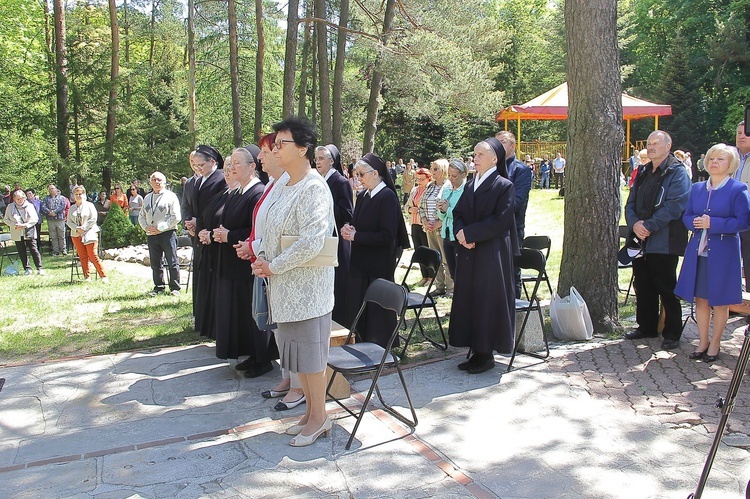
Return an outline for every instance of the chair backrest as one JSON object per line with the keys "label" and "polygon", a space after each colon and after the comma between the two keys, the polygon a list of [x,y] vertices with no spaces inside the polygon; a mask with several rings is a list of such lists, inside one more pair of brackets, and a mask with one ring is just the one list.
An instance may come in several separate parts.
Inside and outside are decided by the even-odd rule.
{"label": "chair backrest", "polygon": [[547,259],[549,256],[551,245],[551,241],[550,236],[538,235],[536,236],[528,236],[523,239],[522,246],[523,248],[527,248],[545,251],[544,255]]}
{"label": "chair backrest", "polygon": [[546,260],[544,255],[539,249],[525,248],[520,248],[520,256],[514,257],[514,265],[522,269],[535,270],[540,274],[544,272],[546,265]]}
{"label": "chair backrest", "polygon": [[184,236],[184,235],[178,237],[176,246],[179,248],[186,247],[191,247],[192,245],[192,241],[190,237],[188,236]]}
{"label": "chair backrest", "polygon": [[630,230],[628,226],[626,225],[619,225],[618,230],[619,238],[622,239],[626,239],[626,241],[629,236]]}
{"label": "chair backrest", "polygon": [[385,309],[394,311],[399,318],[403,316],[407,303],[407,294],[405,289],[399,284],[380,278],[372,282],[368,287],[364,296],[363,305],[367,303],[375,303]]}
{"label": "chair backrest", "polygon": [[440,267],[441,261],[441,255],[439,251],[425,246],[421,246],[416,248],[412,257],[410,267],[415,264],[418,264],[423,266],[434,272]]}

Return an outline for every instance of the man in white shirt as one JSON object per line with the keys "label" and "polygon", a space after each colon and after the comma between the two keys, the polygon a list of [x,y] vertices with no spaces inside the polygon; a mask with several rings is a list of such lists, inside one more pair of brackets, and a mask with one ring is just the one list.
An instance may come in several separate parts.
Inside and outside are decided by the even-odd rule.
{"label": "man in white shirt", "polygon": [[561,153],[556,153],[556,158],[552,162],[554,177],[555,185],[554,189],[564,188],[564,172],[566,164],[566,160],[561,155]]}
{"label": "man in white shirt", "polygon": [[139,224],[144,230],[148,236],[147,241],[154,285],[153,289],[149,294],[153,296],[165,291],[162,257],[166,259],[168,269],[170,293],[174,296],[179,296],[180,290],[180,281],[179,264],[177,254],[177,244],[176,227],[181,219],[180,206],[179,200],[175,194],[165,188],[166,178],[164,174],[157,171],[150,176],[150,181],[153,191],[146,195],[139,217]]}

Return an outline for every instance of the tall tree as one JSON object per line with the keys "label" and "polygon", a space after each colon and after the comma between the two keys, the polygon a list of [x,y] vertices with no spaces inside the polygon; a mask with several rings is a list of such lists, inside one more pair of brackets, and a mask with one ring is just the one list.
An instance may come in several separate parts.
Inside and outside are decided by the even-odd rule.
{"label": "tall tree", "polygon": [[119,58],[120,48],[116,1],[114,0],[109,0],[110,23],[111,37],[111,56],[110,83],[107,114],[106,125],[105,157],[104,166],[102,177],[103,184],[108,191],[111,186],[111,174],[114,163],[114,147],[116,127],[116,116],[118,96],[119,74]]}
{"label": "tall tree", "polygon": [[569,93],[567,161],[565,185],[564,229],[563,252],[558,290],[563,291],[574,285],[586,299],[596,332],[605,333],[616,329],[618,320],[617,297],[618,292],[617,267],[612,262],[618,246],[618,221],[620,217],[620,168],[623,134],[616,2],[612,0],[567,0],[564,7],[568,60],[567,73]]}
{"label": "tall tree", "polygon": [[344,63],[346,52],[347,34],[347,30],[349,19],[349,0],[341,0],[339,12],[339,25],[337,35],[337,43],[332,94],[332,142],[340,147],[342,143],[343,113],[343,108],[342,97],[344,81]]}
{"label": "tall tree", "polygon": [[253,140],[259,138],[262,131],[263,115],[263,80],[264,68],[265,46],[265,39],[263,27],[263,11],[262,0],[255,0],[255,13],[257,37],[255,91],[255,115]]}
{"label": "tall tree", "polygon": [[197,120],[196,91],[196,69],[195,46],[195,29],[194,25],[195,13],[195,0],[188,0],[187,44],[188,64],[188,104],[189,110],[188,123],[188,127],[192,142],[191,149],[195,149],[196,143],[196,124]]}
{"label": "tall tree", "polygon": [[229,58],[232,102],[232,113],[233,143],[236,148],[242,146],[243,137],[241,119],[241,107],[239,85],[238,39],[237,38],[237,20],[235,0],[228,0],[229,41],[229,48],[230,54]]}
{"label": "tall tree", "polygon": [[284,65],[284,73],[282,115],[285,118],[294,114],[294,100],[296,73],[296,58],[298,31],[298,20],[299,0],[289,0],[288,7],[286,39]]}
{"label": "tall tree", "polygon": [[[370,83],[370,92],[367,107],[367,114],[365,124],[365,131],[363,141],[363,154],[373,151],[377,127],[377,123],[380,95],[383,85],[384,74],[381,69],[381,58],[379,55],[376,60]],[[395,14],[395,0],[386,0],[386,4],[383,25],[381,40],[381,45],[386,46]]]}
{"label": "tall tree", "polygon": [[55,51],[56,61],[55,65],[56,81],[57,143],[57,152],[59,159],[57,166],[57,182],[61,187],[68,185],[67,161],[70,155],[70,149],[68,135],[69,114],[68,107],[69,91],[67,74],[68,70],[66,36],[65,11],[63,0],[54,0],[53,6],[54,16]]}
{"label": "tall tree", "polygon": [[331,110],[329,69],[327,25],[327,13],[325,0],[314,0],[314,11],[317,22],[315,26],[318,75],[318,86],[320,94],[319,105],[320,103],[320,115],[321,143],[326,144],[331,143],[332,135]]}
{"label": "tall tree", "polygon": [[[313,51],[311,48],[312,44],[311,37],[311,33],[312,25],[309,21],[305,21],[305,27],[303,39],[303,48],[300,72],[299,94],[298,113],[299,116],[307,116],[307,106],[308,68],[310,64],[310,56]],[[311,0],[305,0],[304,6],[306,19],[311,17],[312,9]]]}

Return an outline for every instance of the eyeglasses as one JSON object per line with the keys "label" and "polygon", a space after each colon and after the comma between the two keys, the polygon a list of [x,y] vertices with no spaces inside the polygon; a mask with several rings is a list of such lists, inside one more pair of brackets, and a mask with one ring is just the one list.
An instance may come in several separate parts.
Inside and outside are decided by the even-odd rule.
{"label": "eyeglasses", "polygon": [[284,143],[294,143],[295,141],[291,139],[277,139],[273,144],[273,148],[276,149],[280,149],[282,148]]}
{"label": "eyeglasses", "polygon": [[376,171],[373,169],[365,172],[358,172],[360,171],[355,172],[355,176],[359,178],[361,178],[365,175]]}

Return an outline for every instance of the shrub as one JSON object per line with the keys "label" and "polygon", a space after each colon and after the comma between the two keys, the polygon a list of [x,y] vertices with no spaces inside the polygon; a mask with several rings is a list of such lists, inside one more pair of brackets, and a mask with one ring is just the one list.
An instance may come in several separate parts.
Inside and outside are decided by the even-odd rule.
{"label": "shrub", "polygon": [[102,235],[102,246],[104,249],[117,248],[133,245],[143,244],[147,241],[145,233],[140,226],[135,226],[130,222],[129,217],[125,214],[120,206],[113,203],[101,227]]}

